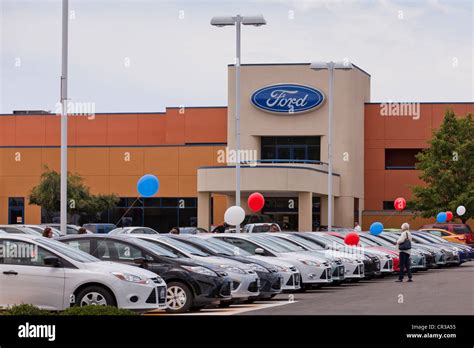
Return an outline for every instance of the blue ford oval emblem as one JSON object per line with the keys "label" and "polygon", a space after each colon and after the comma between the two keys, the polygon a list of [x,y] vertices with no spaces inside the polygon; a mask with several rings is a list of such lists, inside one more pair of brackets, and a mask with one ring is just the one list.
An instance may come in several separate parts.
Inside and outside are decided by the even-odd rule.
{"label": "blue ford oval emblem", "polygon": [[254,106],[266,112],[282,114],[293,114],[306,112],[314,109],[320,106],[324,101],[324,94],[317,89],[308,86],[296,84],[276,84],[272,85],[266,86],[254,92],[251,97],[251,101]]}

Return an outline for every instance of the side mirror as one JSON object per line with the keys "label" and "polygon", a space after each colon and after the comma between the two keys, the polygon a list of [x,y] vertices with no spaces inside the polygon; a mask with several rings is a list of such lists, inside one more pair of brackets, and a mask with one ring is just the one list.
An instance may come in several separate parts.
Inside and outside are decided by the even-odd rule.
{"label": "side mirror", "polygon": [[265,252],[264,249],[260,248],[256,248],[255,250],[255,254],[260,255],[264,255]]}
{"label": "side mirror", "polygon": [[57,267],[61,266],[61,263],[59,258],[55,256],[48,256],[44,258],[44,264],[48,266]]}
{"label": "side mirror", "polygon": [[142,265],[146,264],[147,260],[143,257],[138,257],[134,259],[134,263],[140,265]]}

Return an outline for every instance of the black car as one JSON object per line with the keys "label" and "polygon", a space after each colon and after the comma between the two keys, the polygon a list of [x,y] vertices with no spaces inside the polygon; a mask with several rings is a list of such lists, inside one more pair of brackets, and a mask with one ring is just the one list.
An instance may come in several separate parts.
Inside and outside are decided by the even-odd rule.
{"label": "black car", "polygon": [[282,277],[278,272],[277,268],[266,262],[235,255],[229,248],[225,248],[211,241],[207,240],[191,235],[185,235],[181,236],[173,235],[168,235],[172,238],[178,239],[195,247],[211,255],[230,259],[247,264],[256,272],[260,279],[260,294],[255,297],[250,297],[247,302],[251,302],[257,299],[268,299],[273,297],[277,294],[281,293]]}
{"label": "black car", "polygon": [[160,275],[167,284],[167,312],[178,313],[202,309],[207,306],[216,305],[221,301],[231,299],[232,282],[225,272],[213,265],[197,262],[184,257],[180,257],[166,249],[152,243],[126,235],[111,236],[107,235],[71,235],[57,239],[62,242],[92,255],[103,261],[111,261],[141,267]]}

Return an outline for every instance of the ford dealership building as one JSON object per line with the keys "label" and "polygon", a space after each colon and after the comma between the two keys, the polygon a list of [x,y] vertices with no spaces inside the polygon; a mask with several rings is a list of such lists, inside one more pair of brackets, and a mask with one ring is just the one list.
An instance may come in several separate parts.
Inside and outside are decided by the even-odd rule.
{"label": "ford dealership building", "polygon": [[[222,223],[225,209],[235,203],[235,163],[230,159],[235,148],[235,66],[228,66],[228,107],[206,107],[167,108],[165,112],[147,113],[101,114],[69,117],[69,171],[80,174],[93,193],[115,194],[121,197],[118,207],[102,214],[101,222],[118,223],[124,212],[132,225],[147,225],[165,233],[173,226],[197,226],[205,228]],[[309,64],[243,64],[241,68],[241,149],[246,161],[241,167],[242,206],[250,213],[246,206],[246,199],[251,192],[259,191],[266,197],[266,203],[261,213],[288,229],[308,231],[327,224],[328,184],[328,70],[312,71]],[[376,103],[370,101],[370,74],[355,66],[353,70],[334,70],[333,146],[333,188],[334,226],[348,227],[359,221],[366,230],[373,221],[382,221],[386,227],[399,227],[402,221],[410,221],[415,228],[426,222],[422,219],[412,219],[410,212],[399,213],[393,210],[393,200],[398,197],[411,198],[411,185],[421,184],[415,169],[415,154],[426,147],[433,130],[439,126],[448,108],[460,116],[474,112],[474,103]],[[0,224],[11,223],[35,224],[48,221],[48,216],[40,207],[28,204],[28,194],[39,181],[45,166],[59,171],[60,117],[50,113],[15,112],[8,115],[0,115]],[[136,183],[143,174],[154,174],[160,179],[160,190],[156,197],[141,199],[131,207],[137,196]]]}

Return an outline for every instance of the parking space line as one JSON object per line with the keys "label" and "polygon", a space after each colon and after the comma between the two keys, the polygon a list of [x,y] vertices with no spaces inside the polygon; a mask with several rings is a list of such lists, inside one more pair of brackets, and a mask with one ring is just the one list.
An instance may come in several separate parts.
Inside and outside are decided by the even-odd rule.
{"label": "parking space line", "polygon": [[161,310],[154,311],[143,314],[146,316],[158,316],[173,315],[188,316],[217,315],[233,315],[242,313],[250,311],[253,311],[290,304],[288,303],[295,303],[298,301],[272,301],[270,302],[256,302],[252,304],[239,304],[233,305],[227,308],[212,308],[204,309],[198,312],[176,314],[172,314]]}

